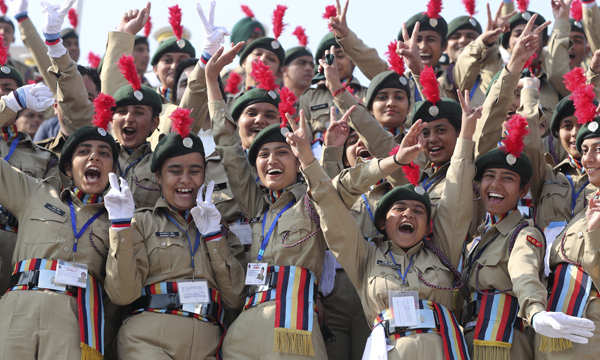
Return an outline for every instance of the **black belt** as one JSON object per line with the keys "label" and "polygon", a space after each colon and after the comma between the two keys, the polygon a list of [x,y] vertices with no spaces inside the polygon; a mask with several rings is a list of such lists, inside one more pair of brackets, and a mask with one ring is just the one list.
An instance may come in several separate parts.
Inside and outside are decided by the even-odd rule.
{"label": "black belt", "polygon": [[[133,303],[133,309],[144,309],[148,308],[155,309],[165,309],[171,311],[183,311],[183,305],[180,301],[178,293],[170,293],[168,294],[155,294],[142,296]],[[219,305],[211,301],[209,304],[202,304],[200,312],[196,314],[202,316],[212,321],[216,321],[219,316]]]}
{"label": "black belt", "polygon": [[[27,286],[29,290],[38,287],[39,283],[40,270],[32,270],[13,274],[11,276],[8,285],[8,289],[12,288],[16,286]],[[66,285],[66,290],[64,291],[76,294],[78,290],[78,287],[69,285]]]}

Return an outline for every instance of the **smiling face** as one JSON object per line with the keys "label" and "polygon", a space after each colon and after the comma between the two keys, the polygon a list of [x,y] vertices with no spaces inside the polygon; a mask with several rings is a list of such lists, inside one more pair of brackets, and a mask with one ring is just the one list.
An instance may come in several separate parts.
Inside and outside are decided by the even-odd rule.
{"label": "smiling face", "polygon": [[396,245],[405,249],[413,246],[423,239],[429,230],[427,212],[425,205],[419,201],[413,200],[401,200],[394,203],[387,213],[384,228],[387,237]]}
{"label": "smiling face", "polygon": [[581,155],[577,149],[576,144],[576,137],[579,130],[581,126],[577,121],[576,117],[573,115],[564,118],[560,120],[558,136],[560,141],[561,145],[565,151],[575,159],[580,159]]}
{"label": "smiling face", "polygon": [[595,186],[600,186],[600,138],[590,138],[584,140],[582,144],[582,163],[589,178],[590,183],[591,183]]}
{"label": "smiling face", "polygon": [[409,110],[409,99],[405,90],[394,88],[384,88],[377,92],[372,103],[372,114],[383,127],[389,129],[394,129],[403,127],[405,121]]}
{"label": "smiling face", "polygon": [[442,39],[439,33],[431,30],[422,30],[417,37],[417,45],[419,49],[420,56],[422,61],[425,66],[435,67],[438,63],[440,57],[445,49],[445,46],[442,46]]}
{"label": "smiling face", "polygon": [[238,129],[243,149],[249,149],[256,136],[261,130],[270,125],[280,122],[280,118],[278,108],[272,104],[268,103],[257,103],[246,106],[238,119]]}
{"label": "smiling face", "polygon": [[160,82],[163,89],[166,88],[170,89],[174,84],[174,78],[176,69],[178,64],[182,61],[191,57],[188,53],[164,53],[160,58],[158,62],[153,67],[153,71],[157,76]]}
{"label": "smiling face", "polygon": [[297,182],[297,177],[299,170],[299,162],[292,152],[290,147],[287,143],[277,142],[270,142],[262,145],[257,154],[256,163],[256,167],[259,178],[264,186],[270,190],[275,191],[279,191]]}
{"label": "smiling face", "polygon": [[520,198],[526,195],[529,186],[521,186],[521,179],[518,173],[511,170],[500,168],[488,168],[483,172],[480,185],[480,192],[483,203],[487,211],[493,215],[501,216],[505,214],[516,207]]}
{"label": "smiling face", "polygon": [[75,148],[70,164],[67,165],[66,174],[73,179],[73,184],[86,194],[102,194],[108,183],[108,175],[113,169],[113,157],[112,150],[106,142],[98,140],[89,140],[81,143]]}
{"label": "smiling face", "polygon": [[161,187],[162,195],[170,206],[179,211],[189,210],[195,206],[198,190],[204,182],[205,172],[205,162],[203,157],[200,153],[194,152],[189,154],[168,158],[162,165],[158,177],[158,181]]}
{"label": "smiling face", "polygon": [[146,138],[151,134],[158,125],[159,117],[153,115],[151,106],[145,105],[127,105],[117,107],[113,115],[112,122],[113,120],[112,129],[115,136],[120,145],[128,149],[134,149],[146,142]]}
{"label": "smiling face", "polygon": [[442,118],[433,121],[424,123],[424,126],[421,135],[421,139],[423,143],[425,153],[428,159],[435,164],[441,165],[449,161],[454,151],[458,134],[457,131],[446,118]]}
{"label": "smiling face", "polygon": [[476,30],[468,29],[461,29],[456,31],[448,38],[447,45],[447,53],[450,58],[451,62],[455,62],[462,51],[467,45],[476,39],[479,35]]}
{"label": "smiling face", "polygon": [[344,152],[345,156],[344,162],[344,166],[350,167],[354,167],[356,164],[358,159],[368,160],[373,158],[366,146],[355,131],[352,129],[347,139],[344,146],[345,148]]}

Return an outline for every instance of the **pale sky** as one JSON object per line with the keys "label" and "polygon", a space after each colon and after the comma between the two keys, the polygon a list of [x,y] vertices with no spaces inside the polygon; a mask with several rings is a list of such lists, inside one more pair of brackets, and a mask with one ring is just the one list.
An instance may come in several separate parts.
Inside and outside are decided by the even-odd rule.
{"label": "pale sky", "polygon": [[[237,21],[244,16],[239,6],[243,4],[248,5],[254,12],[257,19],[266,26],[268,35],[272,36],[271,16],[274,9],[279,3],[288,6],[284,21],[287,25],[279,39],[286,48],[298,45],[296,37],[291,34],[295,27],[299,25],[305,27],[308,38],[308,47],[314,52],[320,40],[328,32],[326,19],[321,18],[326,5],[335,5],[335,0],[258,0],[252,1],[230,0],[217,0],[214,24],[224,26],[230,30]],[[351,0],[348,12],[348,25],[367,44],[377,49],[383,58],[387,44],[395,38],[404,21],[416,13],[426,10],[427,0]],[[108,31],[114,30],[126,10],[145,6],[146,0],[79,0],[83,9],[79,15],[80,27],[81,65],[88,65],[87,56],[89,51],[102,55],[104,51]],[[151,14],[153,26],[153,31],[168,24],[168,7],[178,3],[182,9],[183,17],[182,23],[191,33],[191,41],[199,54],[203,37],[203,28],[196,10],[196,0],[154,0],[152,4]],[[462,0],[446,0],[443,5],[442,15],[449,23],[454,17],[466,14]],[[550,0],[530,0],[529,10],[540,12],[548,20],[553,20],[550,4]],[[40,0],[29,0],[29,15],[40,33],[43,22],[40,4]],[[476,0],[476,17],[484,27],[487,22],[486,1]],[[492,10],[494,13],[502,0],[491,0]],[[365,86],[367,82],[357,68],[355,74]],[[152,37],[150,44],[151,55],[157,44]],[[200,0],[207,12],[209,0]],[[16,45],[22,45],[18,34]],[[9,17],[15,12],[9,8]],[[64,27],[70,26],[66,18]],[[59,4],[60,0],[48,0]],[[11,2],[7,1],[10,8]]]}

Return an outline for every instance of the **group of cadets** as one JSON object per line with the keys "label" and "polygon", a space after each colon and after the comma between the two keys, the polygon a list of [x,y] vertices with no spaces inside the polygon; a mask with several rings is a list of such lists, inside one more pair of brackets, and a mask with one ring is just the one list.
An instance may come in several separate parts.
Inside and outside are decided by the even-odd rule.
{"label": "group of cadets", "polygon": [[[178,5],[168,8],[170,28],[157,31],[158,47],[150,52],[151,6],[127,11],[109,34],[103,57],[89,54],[90,67],[81,66],[74,0],[42,3],[44,22],[38,30],[28,16],[28,0],[11,1],[13,17],[0,16],[0,273],[0,359],[434,359],[438,360],[555,359],[596,359],[600,354],[600,141],[600,11],[595,0],[549,0],[539,5],[552,7],[552,22],[528,8],[528,0],[504,0],[499,4],[487,4],[485,29],[475,17],[475,0],[462,0],[467,14],[447,22],[441,14],[442,0],[429,0],[425,9],[391,30],[386,59],[360,39],[347,20],[349,1],[327,6],[324,15],[330,30],[320,41],[313,56],[303,27],[293,29],[299,45],[286,48],[279,40],[287,7],[279,4],[273,12],[273,38],[247,5],[231,32],[214,22],[215,0],[196,4],[204,39],[192,45]],[[30,67],[9,56],[16,25],[35,66]],[[356,65],[371,82],[365,88],[354,75]],[[150,63],[157,87],[145,71]],[[62,28],[67,17],[73,28]]]}

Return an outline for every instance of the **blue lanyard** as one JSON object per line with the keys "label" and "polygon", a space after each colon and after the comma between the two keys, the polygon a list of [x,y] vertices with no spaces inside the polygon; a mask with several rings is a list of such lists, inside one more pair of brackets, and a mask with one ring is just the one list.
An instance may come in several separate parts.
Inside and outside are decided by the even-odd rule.
{"label": "blue lanyard", "polygon": [[361,197],[365,205],[370,218],[374,223],[375,219],[374,221],[374,216],[373,214],[369,203],[367,198],[365,194],[362,194]]}
{"label": "blue lanyard", "polygon": [[[404,275],[397,267],[396,271],[400,277],[402,281],[402,284],[405,285],[406,283],[406,279],[408,272],[412,266],[413,265],[413,261],[415,254],[414,254],[410,257],[408,266],[405,268]],[[392,252],[390,250],[390,255],[393,262],[398,268],[399,266],[397,262],[396,262]]]}
{"label": "blue lanyard", "polygon": [[12,142],[10,146],[8,154],[4,157],[4,160],[7,161],[10,159],[20,141],[20,140],[17,136]]}
{"label": "blue lanyard", "polygon": [[168,220],[172,222],[177,228],[179,230],[183,233],[184,233],[187,239],[191,258],[191,266],[193,270],[195,267],[194,257],[199,247],[200,243],[200,234],[198,230],[196,232],[195,242],[193,248],[192,246],[188,231],[185,230],[181,228],[177,222],[168,214],[167,215]]}
{"label": "blue lanyard", "polygon": [[571,176],[570,175],[566,175],[566,177],[571,187],[572,192],[571,195],[571,216],[574,216],[574,211],[578,197],[589,183],[589,180],[586,180],[585,182],[579,190],[575,190],[575,186]]}
{"label": "blue lanyard", "polygon": [[147,153],[136,159],[130,163],[128,165],[123,172],[121,169],[120,164],[118,164],[119,170],[121,172],[121,176],[124,177],[126,177],[128,173],[129,170],[138,163],[144,158],[148,155],[152,153],[150,152]]}
{"label": "blue lanyard", "polygon": [[75,239],[73,246],[73,252],[77,252],[77,247],[79,239],[90,225],[104,212],[104,208],[100,210],[89,219],[87,221],[79,231],[77,231],[76,222],[76,215],[74,207],[71,200],[67,201],[69,203],[71,219],[72,229]]}
{"label": "blue lanyard", "polygon": [[264,232],[266,223],[266,219],[268,211],[264,214],[262,222],[262,233],[263,239],[261,243],[261,246],[258,253],[257,260],[262,260],[266,247],[267,246],[273,231],[279,219],[283,213],[287,210],[294,204],[294,200],[292,200],[278,213],[270,226],[266,236]]}
{"label": "blue lanyard", "polygon": [[481,82],[481,77],[478,77],[473,87],[470,92],[469,99],[471,100],[476,92]]}
{"label": "blue lanyard", "polygon": [[422,100],[421,94],[420,93],[416,84],[415,83],[414,94],[415,103]]}
{"label": "blue lanyard", "polygon": [[[428,192],[429,188],[441,177],[439,175],[431,178],[427,178],[422,181],[420,185],[423,187],[426,192]],[[428,180],[430,181],[427,181]]]}

